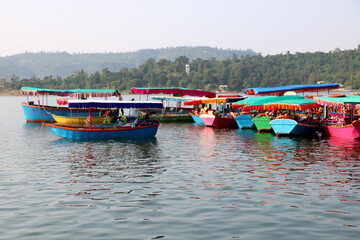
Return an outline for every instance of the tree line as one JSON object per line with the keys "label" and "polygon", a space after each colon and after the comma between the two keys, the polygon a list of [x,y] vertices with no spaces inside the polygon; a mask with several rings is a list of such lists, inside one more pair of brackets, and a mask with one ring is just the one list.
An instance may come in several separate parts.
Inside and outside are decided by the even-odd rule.
{"label": "tree line", "polygon": [[[132,68],[124,67],[117,71],[111,71],[107,68],[103,68],[101,72],[90,73],[80,70],[67,77],[54,77],[50,75],[40,79],[36,77],[20,79],[13,74],[10,82],[2,80],[0,84],[5,89],[18,90],[23,86],[60,89],[75,89],[79,88],[94,89],[102,89],[106,88],[117,89],[122,92],[128,92],[133,87],[181,87],[214,91],[218,90],[220,85],[227,85],[229,91],[240,92],[249,87],[268,87],[303,84],[315,84],[319,82],[329,82],[341,84],[350,89],[360,89],[360,44],[357,49],[342,51],[338,49],[327,53],[322,52],[308,53],[282,54],[263,56],[259,54],[255,56],[248,55],[239,57],[235,54],[230,58],[219,60],[213,58],[205,60],[200,58],[190,60],[185,56],[180,56],[173,61],[165,59],[156,60],[152,58],[147,59],[144,63],[137,67]],[[189,65],[190,71],[186,72],[186,65]]]}

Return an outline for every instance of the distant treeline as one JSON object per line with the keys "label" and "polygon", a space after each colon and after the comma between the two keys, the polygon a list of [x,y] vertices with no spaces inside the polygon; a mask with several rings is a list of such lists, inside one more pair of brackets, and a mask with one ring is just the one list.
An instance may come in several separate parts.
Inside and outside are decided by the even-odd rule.
{"label": "distant treeline", "polygon": [[[357,49],[341,51],[337,49],[328,53],[319,52],[313,53],[298,53],[292,54],[288,53],[264,57],[260,55],[252,56],[247,55],[239,57],[235,54],[230,58],[223,60],[218,60],[214,58],[206,60],[198,58],[191,60],[185,56],[180,56],[173,61],[164,59],[156,60],[152,58],[148,59],[138,67],[132,68],[124,67],[119,71],[112,72],[106,67],[102,71],[89,74],[85,70],[80,70],[67,77],[58,77],[48,76],[41,79],[34,77],[27,79],[23,79],[13,76],[10,82],[2,82],[5,89],[19,89],[23,86],[63,89],[90,88],[106,88],[117,89],[123,92],[129,91],[133,87],[185,87],[193,89],[202,89],[212,91],[218,90],[220,85],[227,85],[229,91],[239,92],[250,87],[267,87],[300,84],[315,84],[321,81],[338,83],[342,84],[347,88],[360,89],[360,44]],[[187,75],[185,67],[189,63],[190,71]]]}

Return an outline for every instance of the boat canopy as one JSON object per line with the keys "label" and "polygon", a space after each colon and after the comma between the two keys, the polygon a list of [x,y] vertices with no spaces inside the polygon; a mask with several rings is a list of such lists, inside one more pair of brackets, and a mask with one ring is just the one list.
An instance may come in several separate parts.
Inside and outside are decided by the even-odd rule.
{"label": "boat canopy", "polygon": [[249,88],[244,91],[244,94],[248,95],[265,96],[280,96],[284,95],[285,92],[292,91],[298,93],[323,91],[336,89],[340,87],[340,85],[336,83],[326,83],[324,84],[302,85],[298,85],[282,86],[278,87],[258,88]]}
{"label": "boat canopy", "polygon": [[154,97],[150,98],[153,100],[157,100],[178,102],[185,102],[195,100],[206,99],[208,98],[197,98],[179,97],[163,96],[159,96],[158,97]]}
{"label": "boat canopy", "polygon": [[242,99],[244,99],[244,97],[240,97],[236,98],[220,98],[202,99],[196,100],[185,102],[184,105],[196,105],[203,104],[220,103],[231,103],[236,102]]}
{"label": "boat canopy", "polygon": [[68,104],[69,108],[102,108],[107,109],[114,108],[119,109],[124,108],[149,108],[162,109],[163,107],[163,103],[159,102],[149,101],[120,101],[114,100],[116,101],[110,100],[68,100]]}
{"label": "boat canopy", "polygon": [[281,100],[274,102],[266,104],[264,104],[264,109],[273,111],[278,109],[281,110],[285,109],[294,110],[292,111],[298,110],[302,111],[303,110],[307,110],[313,108],[318,108],[321,106],[312,99],[308,99],[302,98],[304,99],[295,99]]}
{"label": "boat canopy", "polygon": [[75,98],[80,98],[99,97],[104,97],[117,96],[119,95],[117,91],[113,89],[71,89],[67,90],[53,89],[35,88],[29,87],[22,87],[21,91],[22,95],[46,95],[46,94],[50,95],[63,96],[67,96]]}
{"label": "boat canopy", "polygon": [[216,93],[200,90],[194,90],[186,88],[180,88],[175,87],[171,88],[132,88],[131,91],[132,94],[136,93],[139,94],[179,94],[183,95],[201,97],[214,98],[216,97]]}
{"label": "boat canopy", "polygon": [[353,96],[335,97],[331,97],[327,96],[329,97],[315,97],[313,98],[315,102],[317,102],[319,105],[331,107],[338,107],[340,108],[345,107],[351,109],[359,109],[360,107],[360,96]]}
{"label": "boat canopy", "polygon": [[284,96],[268,96],[252,97],[244,99],[244,100],[233,103],[232,107],[234,108],[238,108],[243,107],[243,110],[263,110],[265,104],[274,103],[274,102],[290,100],[295,99],[305,99],[301,96],[295,95],[288,95]]}

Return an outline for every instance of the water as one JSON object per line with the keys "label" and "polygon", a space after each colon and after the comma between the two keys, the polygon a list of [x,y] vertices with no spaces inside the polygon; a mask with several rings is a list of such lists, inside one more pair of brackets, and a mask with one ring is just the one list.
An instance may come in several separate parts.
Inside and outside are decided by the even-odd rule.
{"label": "water", "polygon": [[214,129],[192,124],[161,124],[155,138],[142,140],[104,141],[71,141],[58,138],[40,124],[26,123],[20,105],[22,97],[0,97],[0,125],[1,129],[0,148],[0,239],[300,239],[357,239],[360,232],[360,159],[360,141],[335,139],[307,138],[279,138],[271,134],[260,134],[252,130],[232,130]]}

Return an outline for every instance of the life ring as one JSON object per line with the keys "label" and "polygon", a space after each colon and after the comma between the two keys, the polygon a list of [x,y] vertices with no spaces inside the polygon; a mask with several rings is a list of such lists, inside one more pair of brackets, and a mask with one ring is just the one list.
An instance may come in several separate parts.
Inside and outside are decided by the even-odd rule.
{"label": "life ring", "polygon": [[347,95],[343,94],[332,94],[328,95],[328,97],[344,97]]}

